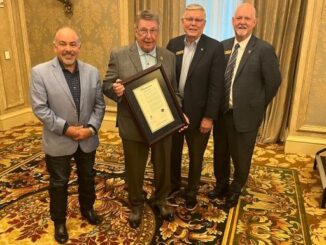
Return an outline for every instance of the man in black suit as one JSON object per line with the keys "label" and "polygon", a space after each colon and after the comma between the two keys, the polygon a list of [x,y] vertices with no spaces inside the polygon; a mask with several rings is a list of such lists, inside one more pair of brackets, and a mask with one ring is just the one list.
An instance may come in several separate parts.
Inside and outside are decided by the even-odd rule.
{"label": "man in black suit", "polygon": [[196,4],[192,4],[187,6],[182,19],[182,23],[185,34],[170,40],[166,48],[176,54],[176,70],[179,92],[183,98],[182,103],[182,109],[189,119],[190,123],[188,129],[182,133],[177,133],[173,135],[172,151],[171,156],[171,171],[172,193],[180,190],[181,184],[181,171],[182,151],[185,137],[189,150],[189,166],[188,185],[185,191],[186,204],[186,208],[190,210],[194,209],[197,203],[196,196],[201,174],[203,157],[212,127],[213,121],[217,119],[218,113],[217,108],[219,107],[223,90],[225,63],[225,59],[223,51],[223,47],[221,43],[203,34],[203,30],[206,22],[206,16],[205,9],[200,5]]}
{"label": "man in black suit", "polygon": [[[222,42],[224,47],[227,64],[225,75],[225,87],[224,98],[220,108],[220,115],[214,123],[214,128],[213,132],[214,140],[214,171],[216,179],[216,188],[208,193],[208,197],[213,198],[221,198],[226,196],[225,207],[231,208],[237,205],[239,197],[249,174],[252,156],[258,130],[263,118],[266,108],[276,94],[281,81],[281,75],[279,69],[279,63],[273,47],[264,41],[259,39],[251,34],[256,24],[256,12],[254,6],[248,3],[244,3],[238,7],[232,20],[235,33],[235,37]],[[231,158],[234,165],[234,170],[233,181],[229,184]]]}

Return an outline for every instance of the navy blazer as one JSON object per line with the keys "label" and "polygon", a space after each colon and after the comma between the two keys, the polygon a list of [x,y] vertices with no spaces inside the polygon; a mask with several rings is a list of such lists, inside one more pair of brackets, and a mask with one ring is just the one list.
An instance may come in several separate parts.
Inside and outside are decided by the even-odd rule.
{"label": "navy blazer", "polygon": [[[236,72],[233,87],[233,113],[235,128],[240,132],[247,132],[258,129],[263,119],[264,113],[267,106],[276,94],[281,81],[281,76],[279,68],[279,63],[273,47],[266,42],[252,35],[248,43]],[[234,42],[234,38],[232,38],[222,42],[225,52],[226,63],[228,62]]]}
{"label": "navy blazer", "polygon": [[[199,129],[202,118],[205,117],[216,120],[218,116],[218,110],[223,94],[224,81],[225,61],[223,46],[220,42],[207,36],[202,34],[199,41],[192,61],[189,68],[184,90],[184,96],[182,106],[184,113],[186,114],[190,121],[189,129]],[[181,71],[183,55],[185,35],[183,35],[170,40],[166,47],[176,55],[176,69],[177,83],[178,85]]]}

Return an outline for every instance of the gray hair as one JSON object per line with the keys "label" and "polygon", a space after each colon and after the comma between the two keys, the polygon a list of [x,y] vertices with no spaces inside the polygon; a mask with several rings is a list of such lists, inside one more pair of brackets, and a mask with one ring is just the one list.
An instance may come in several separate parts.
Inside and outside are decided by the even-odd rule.
{"label": "gray hair", "polygon": [[203,11],[205,20],[206,18],[206,12],[203,6],[199,4],[190,4],[186,6],[185,11],[190,10],[199,10]]}
{"label": "gray hair", "polygon": [[140,20],[144,20],[153,21],[157,22],[158,26],[160,25],[159,18],[160,17],[156,14],[155,14],[149,10],[143,10],[139,12],[136,17],[135,24],[135,28],[137,28]]}

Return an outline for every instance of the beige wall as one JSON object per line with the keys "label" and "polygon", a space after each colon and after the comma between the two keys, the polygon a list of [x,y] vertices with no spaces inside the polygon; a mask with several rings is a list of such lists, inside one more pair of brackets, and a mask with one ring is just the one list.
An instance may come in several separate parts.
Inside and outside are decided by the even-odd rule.
{"label": "beige wall", "polygon": [[55,33],[58,28],[67,25],[72,26],[80,35],[82,42],[82,46],[80,59],[93,65],[99,69],[102,76],[105,74],[108,58],[108,53],[112,47],[120,45],[120,33],[119,0],[101,0],[93,1],[83,0],[73,1],[73,14],[70,19],[65,15],[63,4],[56,0],[42,0],[40,4],[40,0],[24,0],[26,17],[27,28],[30,50],[31,62],[32,66],[50,59],[53,57],[52,41]]}
{"label": "beige wall", "polygon": [[285,147],[286,152],[297,152],[301,153],[314,154],[319,150],[326,147],[326,0],[320,0],[316,1],[308,1],[306,18],[304,28],[303,39],[300,51],[298,67],[296,77],[296,83],[289,129]]}

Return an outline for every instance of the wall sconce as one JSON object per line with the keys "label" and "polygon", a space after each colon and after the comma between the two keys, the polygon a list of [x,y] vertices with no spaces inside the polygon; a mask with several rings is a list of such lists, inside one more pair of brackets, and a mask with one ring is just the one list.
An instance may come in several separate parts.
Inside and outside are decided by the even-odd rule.
{"label": "wall sconce", "polygon": [[0,0],[0,8],[4,8],[4,0]]}
{"label": "wall sconce", "polygon": [[72,0],[57,0],[64,4],[64,8],[65,14],[68,18],[72,18],[71,17],[73,14],[73,5],[71,1]]}

